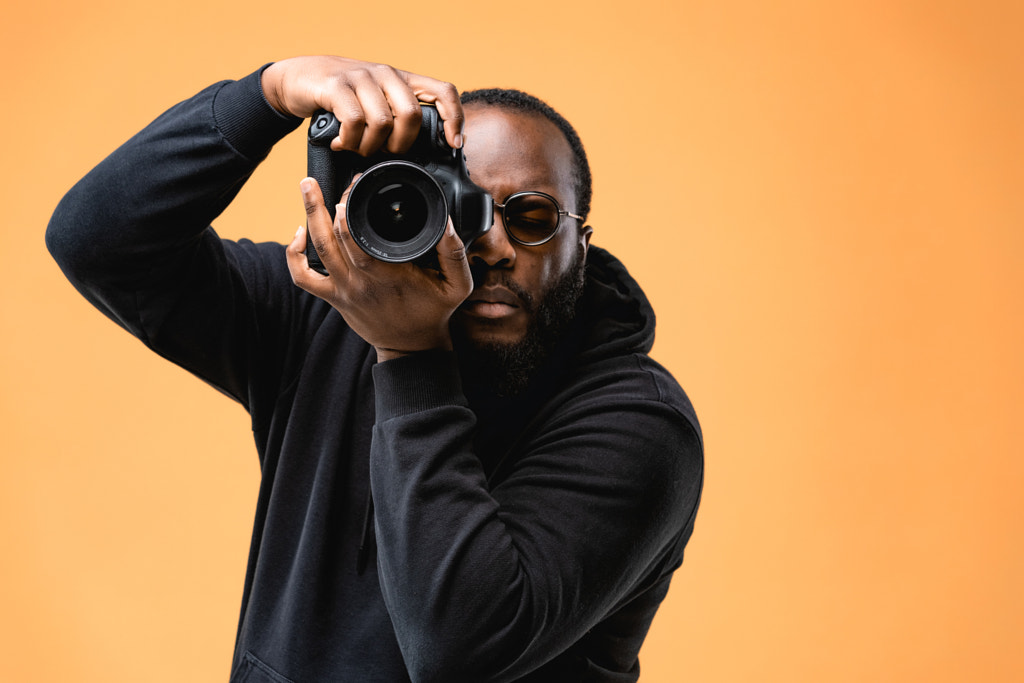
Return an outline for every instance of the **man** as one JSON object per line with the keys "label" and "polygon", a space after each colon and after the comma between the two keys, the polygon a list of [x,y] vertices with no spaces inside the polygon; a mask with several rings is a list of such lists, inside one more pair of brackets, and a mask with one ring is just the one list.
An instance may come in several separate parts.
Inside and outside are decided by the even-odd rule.
{"label": "man", "polygon": [[[654,314],[639,288],[615,258],[588,243],[589,169],[575,133],[558,115],[532,98],[510,91],[471,92],[464,107],[452,85],[387,67],[329,56],[279,61],[240,81],[218,83],[165,113],[100,164],[68,193],[51,219],[46,242],[70,279],[91,302],[155,350],[237,399],[251,414],[262,474],[231,681],[632,681],[639,677],[638,651],[692,531],[703,476],[701,436],[691,405],[670,375],[646,356],[653,341]],[[333,225],[315,181],[300,183],[311,239],[329,273],[321,276],[306,265],[304,229],[287,246],[221,241],[209,227],[275,142],[320,108],[334,112],[343,125],[333,149],[403,152],[417,136],[421,101],[437,105],[449,145],[464,147],[473,181],[494,196],[494,227],[466,248],[450,226],[437,246],[438,269],[376,261],[354,245],[341,209]],[[521,239],[513,195],[543,192],[555,213],[545,241]]]}

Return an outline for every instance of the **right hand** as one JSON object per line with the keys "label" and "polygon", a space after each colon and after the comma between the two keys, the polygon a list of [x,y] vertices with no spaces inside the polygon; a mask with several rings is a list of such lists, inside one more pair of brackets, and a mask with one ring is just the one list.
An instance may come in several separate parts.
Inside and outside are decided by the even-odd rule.
{"label": "right hand", "polygon": [[309,178],[301,182],[309,235],[328,274],[323,275],[310,268],[304,252],[307,247],[307,230],[300,227],[286,251],[289,270],[296,285],[329,303],[340,312],[351,329],[376,348],[378,360],[382,361],[417,352],[434,349],[452,350],[449,324],[451,315],[473,290],[473,281],[464,246],[449,217],[445,231],[437,245],[438,269],[425,268],[411,262],[387,263],[368,255],[355,243],[347,224],[345,208],[351,186],[342,197],[333,223],[315,179]]}
{"label": "right hand", "polygon": [[264,94],[271,106],[282,113],[307,119],[320,109],[332,112],[341,124],[339,135],[331,144],[331,149],[355,151],[365,156],[383,148],[392,153],[405,152],[417,138],[421,120],[420,102],[434,103],[443,121],[446,140],[452,148],[461,148],[464,116],[457,89],[450,83],[396,69],[390,66],[331,56],[299,57],[276,62],[263,71],[261,82]]}

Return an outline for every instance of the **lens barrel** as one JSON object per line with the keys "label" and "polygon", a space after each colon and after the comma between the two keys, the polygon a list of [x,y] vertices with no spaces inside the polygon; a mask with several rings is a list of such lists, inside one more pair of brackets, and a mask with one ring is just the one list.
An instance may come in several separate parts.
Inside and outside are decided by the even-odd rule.
{"label": "lens barrel", "polygon": [[442,236],[448,220],[448,205],[444,192],[436,179],[421,166],[403,160],[393,160],[378,164],[365,171],[353,185],[346,203],[346,218],[351,235],[359,246],[371,256],[386,262],[401,262],[412,261],[432,251]]}

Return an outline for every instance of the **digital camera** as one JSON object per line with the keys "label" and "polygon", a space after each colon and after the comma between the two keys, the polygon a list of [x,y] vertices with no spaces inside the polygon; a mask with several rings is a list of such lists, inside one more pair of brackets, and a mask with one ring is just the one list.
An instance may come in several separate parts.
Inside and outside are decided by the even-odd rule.
{"label": "digital camera", "polygon": [[[415,262],[435,267],[437,263],[435,248],[443,234],[450,214],[456,231],[466,246],[489,230],[493,221],[493,201],[490,195],[471,181],[461,149],[452,149],[445,141],[442,122],[434,105],[422,104],[421,128],[413,145],[406,153],[399,155],[382,152],[366,157],[350,151],[335,152],[328,147],[339,131],[339,122],[332,113],[321,111],[312,117],[308,135],[308,175],[319,183],[327,209],[334,220],[338,202],[356,174],[362,173],[350,191],[345,207],[347,224],[355,243],[369,255],[386,262]],[[311,240],[307,239],[306,257],[312,269],[327,274]]]}

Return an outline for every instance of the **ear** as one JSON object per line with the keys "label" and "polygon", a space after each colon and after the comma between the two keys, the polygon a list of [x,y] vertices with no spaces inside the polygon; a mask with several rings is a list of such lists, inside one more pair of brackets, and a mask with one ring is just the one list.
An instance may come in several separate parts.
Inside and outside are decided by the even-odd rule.
{"label": "ear", "polygon": [[588,225],[584,225],[581,230],[580,238],[582,242],[585,256],[588,250],[592,235],[594,230],[592,226]]}

